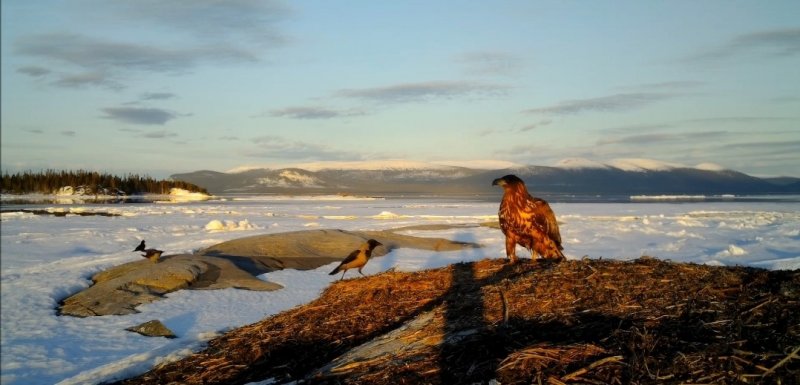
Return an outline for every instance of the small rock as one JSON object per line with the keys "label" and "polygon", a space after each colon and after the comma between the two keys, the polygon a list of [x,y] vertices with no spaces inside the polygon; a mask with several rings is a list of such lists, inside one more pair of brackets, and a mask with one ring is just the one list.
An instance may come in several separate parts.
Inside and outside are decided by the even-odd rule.
{"label": "small rock", "polygon": [[151,320],[136,326],[124,329],[129,331],[136,332],[142,335],[152,337],[157,337],[176,338],[177,336],[168,328],[162,323],[158,320]]}

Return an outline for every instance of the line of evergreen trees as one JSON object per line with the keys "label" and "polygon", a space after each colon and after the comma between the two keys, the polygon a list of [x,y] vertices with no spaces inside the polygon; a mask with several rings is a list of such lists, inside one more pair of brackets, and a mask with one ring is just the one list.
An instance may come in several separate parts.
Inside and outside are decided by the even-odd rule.
{"label": "line of evergreen trees", "polygon": [[46,170],[38,172],[29,171],[12,174],[3,171],[2,180],[2,193],[13,194],[23,194],[32,193],[51,194],[56,192],[64,186],[71,186],[75,187],[86,186],[95,191],[121,191],[127,195],[146,194],[168,194],[172,188],[179,188],[194,192],[207,193],[206,189],[187,182],[166,180],[156,180],[151,177],[134,174],[128,174],[122,177],[109,174],[83,170],[73,171]]}

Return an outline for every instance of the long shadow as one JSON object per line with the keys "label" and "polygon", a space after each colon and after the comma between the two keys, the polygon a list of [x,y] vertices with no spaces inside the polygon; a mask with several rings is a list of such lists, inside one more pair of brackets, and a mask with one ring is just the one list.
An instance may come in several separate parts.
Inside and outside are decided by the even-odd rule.
{"label": "long shadow", "polygon": [[[453,265],[452,286],[443,297],[445,306],[445,337],[440,347],[439,366],[439,383],[444,384],[481,384],[497,378],[499,363],[511,353],[521,348],[539,342],[556,344],[583,343],[597,342],[619,328],[628,326],[629,321],[592,312],[583,313],[571,322],[565,320],[539,321],[510,316],[507,320],[498,324],[489,324],[485,318],[483,287],[496,284],[518,274],[524,274],[532,272],[519,266],[505,265],[500,270],[485,278],[477,278],[474,264],[461,263]],[[523,259],[520,264],[538,264],[546,270],[552,262],[531,261]]]}

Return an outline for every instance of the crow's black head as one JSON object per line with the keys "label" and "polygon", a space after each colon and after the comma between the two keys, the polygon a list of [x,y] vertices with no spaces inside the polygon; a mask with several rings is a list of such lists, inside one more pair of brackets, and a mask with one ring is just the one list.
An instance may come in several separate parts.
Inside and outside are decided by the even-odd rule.
{"label": "crow's black head", "polygon": [[369,239],[367,242],[368,246],[369,244],[369,249],[371,250],[378,246],[380,246],[383,244],[373,239]]}

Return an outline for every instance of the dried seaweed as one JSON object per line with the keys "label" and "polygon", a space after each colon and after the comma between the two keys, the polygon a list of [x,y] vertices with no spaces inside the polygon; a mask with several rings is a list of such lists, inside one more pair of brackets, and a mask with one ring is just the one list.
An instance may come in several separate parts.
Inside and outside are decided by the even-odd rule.
{"label": "dried seaweed", "polygon": [[488,260],[414,273],[392,272],[334,283],[315,301],[230,332],[210,342],[206,349],[180,361],[168,363],[121,384],[240,384],[272,378],[276,384],[286,382],[343,384],[486,383],[493,380],[502,384],[735,384],[743,383],[800,384],[800,271],[771,271],[738,267],[732,268],[674,263],[648,258],[633,261],[587,260],[557,263],[525,261],[511,267],[502,260]]}

